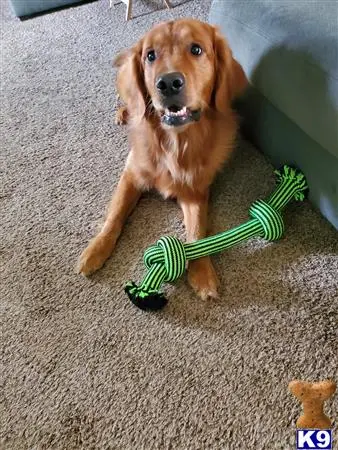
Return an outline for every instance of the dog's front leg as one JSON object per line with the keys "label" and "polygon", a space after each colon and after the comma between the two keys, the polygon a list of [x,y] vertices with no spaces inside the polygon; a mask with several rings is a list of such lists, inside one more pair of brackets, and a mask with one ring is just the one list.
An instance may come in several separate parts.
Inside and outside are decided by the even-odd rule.
{"label": "dog's front leg", "polygon": [[[191,286],[202,299],[211,298],[218,298],[218,291],[219,281],[215,270],[209,257],[204,257],[197,260],[194,260],[189,263],[188,272],[188,280]],[[207,193],[200,199],[179,199],[179,202],[183,211],[188,243],[205,237],[207,230],[208,195]]]}
{"label": "dog's front leg", "polygon": [[78,273],[85,275],[89,275],[102,267],[111,254],[121,233],[123,225],[125,221],[136,205],[141,195],[141,190],[135,183],[133,174],[127,169],[125,169],[111,200],[105,222],[102,228],[95,238],[91,241],[81,255],[78,262],[77,269]]}

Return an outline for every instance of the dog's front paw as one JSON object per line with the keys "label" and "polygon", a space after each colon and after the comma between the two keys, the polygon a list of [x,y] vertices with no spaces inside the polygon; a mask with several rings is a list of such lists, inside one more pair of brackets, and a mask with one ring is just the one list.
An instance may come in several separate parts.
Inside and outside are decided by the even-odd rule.
{"label": "dog's front paw", "polygon": [[80,273],[87,276],[93,273],[102,267],[106,260],[108,259],[112,252],[115,244],[113,240],[107,236],[98,234],[88,245],[81,255],[78,261],[76,268],[77,273]]}
{"label": "dog's front paw", "polygon": [[216,273],[211,261],[209,257],[205,257],[198,260],[192,261],[189,263],[188,274],[188,279],[189,283],[196,293],[204,300],[210,298],[215,299],[219,298],[218,289],[220,284]]}

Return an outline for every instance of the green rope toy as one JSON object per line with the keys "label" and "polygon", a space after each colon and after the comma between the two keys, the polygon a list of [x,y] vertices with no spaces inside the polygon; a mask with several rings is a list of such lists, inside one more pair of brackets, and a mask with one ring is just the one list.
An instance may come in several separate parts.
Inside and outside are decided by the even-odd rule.
{"label": "green rope toy", "polygon": [[277,178],[277,186],[275,190],[267,200],[259,200],[253,203],[249,210],[250,219],[245,223],[227,231],[194,242],[183,244],[179,239],[169,236],[162,237],[156,244],[148,248],[144,254],[144,262],[147,268],[148,272],[139,287],[134,282],[130,282],[125,286],[125,291],[132,303],[141,309],[158,310],[165,306],[167,300],[163,294],[158,291],[164,282],[172,282],[178,279],[184,272],[188,261],[215,254],[249,239],[255,237],[261,237],[269,241],[279,240],[284,232],[284,222],[280,213],[288,203],[294,199],[300,201],[304,199],[304,193],[309,189],[304,175],[298,170],[285,165],[281,171],[275,171]]}

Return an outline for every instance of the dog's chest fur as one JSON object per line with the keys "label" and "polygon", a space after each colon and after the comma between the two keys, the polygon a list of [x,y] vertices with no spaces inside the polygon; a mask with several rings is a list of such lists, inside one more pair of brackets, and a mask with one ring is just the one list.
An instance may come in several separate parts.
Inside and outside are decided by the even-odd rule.
{"label": "dog's chest fur", "polygon": [[217,133],[206,120],[200,123],[189,127],[188,132],[174,133],[161,132],[151,133],[147,126],[138,130],[133,139],[135,152],[133,159],[134,163],[134,168],[142,179],[142,184],[148,188],[155,188],[165,197],[198,197],[204,194],[213,180],[216,173],[226,158],[232,147],[236,127],[227,127],[227,133]]}

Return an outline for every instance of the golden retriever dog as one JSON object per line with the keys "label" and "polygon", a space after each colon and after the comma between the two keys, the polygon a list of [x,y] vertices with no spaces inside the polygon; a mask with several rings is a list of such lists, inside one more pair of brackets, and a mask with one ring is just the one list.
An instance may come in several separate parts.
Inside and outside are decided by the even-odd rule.
{"label": "golden retriever dog", "polygon": [[[80,257],[77,272],[88,275],[101,268],[114,249],[125,221],[136,205],[142,193],[155,188],[166,198],[175,198],[182,209],[188,242],[206,237],[209,188],[215,176],[232,152],[237,128],[236,116],[231,107],[232,100],[246,88],[247,80],[242,68],[234,58],[226,41],[215,27],[197,20],[183,19],[162,23],[153,27],[137,44],[117,57],[114,64],[118,67],[117,81],[118,93],[126,106],[117,114],[120,120],[127,119],[129,128],[130,150],[123,173],[111,200],[104,224],[98,234],[89,244]],[[187,280],[201,298],[217,298],[219,281],[209,256],[189,263]]]}

